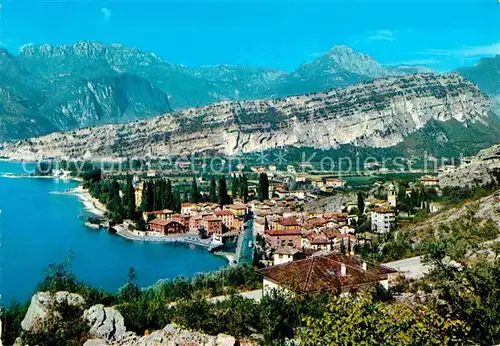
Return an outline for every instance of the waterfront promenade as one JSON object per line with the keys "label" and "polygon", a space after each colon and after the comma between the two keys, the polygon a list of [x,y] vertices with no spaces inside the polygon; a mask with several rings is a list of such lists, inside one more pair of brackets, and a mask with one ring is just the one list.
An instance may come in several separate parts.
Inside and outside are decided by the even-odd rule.
{"label": "waterfront promenade", "polygon": [[112,226],[117,232],[116,234],[124,238],[135,241],[157,242],[178,243],[182,243],[194,245],[209,248],[212,244],[211,239],[201,239],[196,235],[193,234],[189,235],[189,234],[170,236],[141,236],[129,231],[124,227],[120,225]]}

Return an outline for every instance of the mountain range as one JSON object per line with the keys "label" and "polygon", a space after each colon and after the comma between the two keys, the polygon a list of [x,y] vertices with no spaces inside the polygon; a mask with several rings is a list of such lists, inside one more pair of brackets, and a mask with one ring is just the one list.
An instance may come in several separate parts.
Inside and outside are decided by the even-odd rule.
{"label": "mountain range", "polygon": [[420,74],[386,77],[346,87],[276,99],[261,99],[241,101],[223,101],[199,107],[183,109],[155,118],[122,124],[106,125],[62,133],[56,133],[4,145],[0,155],[14,159],[36,160],[51,157],[70,159],[92,159],[113,160],[127,158],[163,158],[173,155],[188,155],[194,153],[207,153],[233,156],[242,154],[287,148],[341,149],[343,145],[359,148],[394,148],[400,156],[422,155],[426,150],[429,155],[449,155],[470,154],[498,142],[500,135],[500,125],[497,117],[491,114],[488,99],[475,84],[455,74]]}
{"label": "mountain range", "polygon": [[377,78],[418,72],[422,69],[409,66],[395,67],[385,67],[366,54],[359,53],[346,46],[337,46],[312,62],[301,65],[293,73],[269,68],[222,65],[191,68],[167,62],[157,55],[117,44],[108,45],[97,42],[82,41],[72,45],[55,46],[49,45],[27,45],[22,47],[18,55],[13,55],[0,48],[0,140],[17,139],[100,124],[132,121],[166,113],[176,109],[198,106],[225,100],[241,100],[287,96],[341,87]]}

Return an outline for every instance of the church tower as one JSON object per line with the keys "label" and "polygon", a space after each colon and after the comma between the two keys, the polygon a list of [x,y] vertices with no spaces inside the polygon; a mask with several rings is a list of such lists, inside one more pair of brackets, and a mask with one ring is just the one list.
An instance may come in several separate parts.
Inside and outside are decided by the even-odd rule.
{"label": "church tower", "polygon": [[389,203],[392,208],[395,208],[397,203],[397,198],[396,189],[393,183],[390,183],[389,187],[388,188],[388,192],[387,199]]}

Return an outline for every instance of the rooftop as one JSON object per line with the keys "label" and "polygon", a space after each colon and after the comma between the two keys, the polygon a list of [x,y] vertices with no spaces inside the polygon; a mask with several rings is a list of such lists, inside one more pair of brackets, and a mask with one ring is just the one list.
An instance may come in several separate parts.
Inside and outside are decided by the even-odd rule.
{"label": "rooftop", "polygon": [[[390,268],[370,263],[366,263],[366,270],[363,269],[363,261],[357,257],[353,256],[329,255],[327,256],[318,256],[292,262],[260,270],[263,276],[279,284],[299,292],[330,291],[334,291],[342,287],[348,287],[355,286],[360,284],[376,282],[387,278],[387,274],[398,272]],[[345,266],[345,274],[342,276],[342,266]]]}
{"label": "rooftop", "polygon": [[276,236],[295,235],[301,235],[301,232],[299,228],[291,228],[293,229],[274,230],[270,230],[266,231],[266,234],[272,236]]}

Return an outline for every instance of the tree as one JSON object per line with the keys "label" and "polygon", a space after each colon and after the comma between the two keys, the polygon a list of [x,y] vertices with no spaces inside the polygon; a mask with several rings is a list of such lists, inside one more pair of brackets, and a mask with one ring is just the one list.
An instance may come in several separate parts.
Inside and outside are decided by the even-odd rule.
{"label": "tree", "polygon": [[240,180],[238,176],[234,175],[233,175],[232,179],[231,190],[231,197],[234,199],[238,197],[238,193],[240,190]]}
{"label": "tree", "polygon": [[300,344],[305,346],[322,345],[447,345],[469,344],[467,337],[468,327],[464,321],[440,315],[427,306],[417,303],[396,302],[392,303],[373,302],[371,295],[363,295],[353,299],[349,297],[338,297],[327,305],[328,311],[318,317],[304,317],[305,327],[298,330]]}
{"label": "tree", "polygon": [[243,173],[240,177],[240,193],[239,197],[243,199],[244,203],[247,203],[248,201],[248,181],[245,175]]}
{"label": "tree", "polygon": [[364,196],[363,192],[358,192],[357,195],[357,200],[358,216],[360,216],[364,214],[365,205],[364,200]]}
{"label": "tree", "polygon": [[222,210],[223,206],[229,203],[229,197],[227,191],[227,186],[226,179],[223,177],[222,176],[219,180],[219,203]]}
{"label": "tree", "polygon": [[195,177],[192,178],[191,191],[191,196],[190,201],[193,203],[198,203],[200,200],[200,195],[198,191],[197,183]]}
{"label": "tree", "polygon": [[173,206],[174,199],[172,189],[172,185],[170,180],[166,180],[165,185],[164,183],[163,198],[163,206],[168,209],[174,210],[174,204]]}
{"label": "tree", "polygon": [[263,201],[269,199],[269,184],[268,177],[266,173],[261,173],[259,176],[258,195],[259,201]]}
{"label": "tree", "polygon": [[497,238],[500,231],[495,222],[482,220],[474,217],[473,213],[469,212],[465,217],[440,227],[441,237],[425,246],[425,262],[431,265],[432,271],[426,276],[438,294],[435,308],[448,314],[454,318],[467,321],[471,328],[471,333],[475,344],[497,344],[500,339],[500,299],[500,253],[499,249],[494,247],[494,259],[490,261],[480,255],[486,248],[485,242]]}
{"label": "tree", "polygon": [[126,184],[124,195],[125,213],[125,217],[129,219],[135,219],[136,212],[135,197],[135,192],[132,181],[132,177],[129,175],[127,175]]}
{"label": "tree", "polygon": [[217,197],[216,190],[217,190],[215,178],[214,176],[211,176],[210,181],[209,192],[209,196],[210,202],[215,203],[217,202]]}

